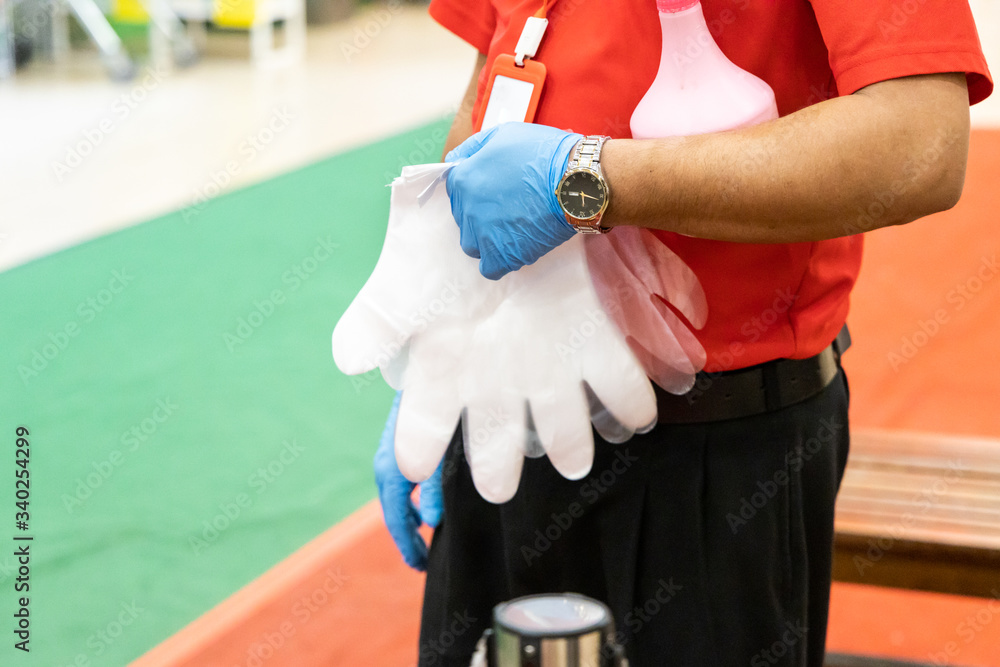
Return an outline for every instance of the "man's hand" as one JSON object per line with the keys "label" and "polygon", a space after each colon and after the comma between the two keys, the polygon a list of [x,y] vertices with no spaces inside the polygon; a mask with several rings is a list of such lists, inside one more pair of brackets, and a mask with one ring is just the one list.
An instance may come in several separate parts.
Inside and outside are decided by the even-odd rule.
{"label": "man's hand", "polygon": [[420,506],[418,510],[411,500],[411,494],[416,485],[403,476],[397,465],[394,450],[394,439],[399,406],[402,392],[397,392],[381,437],[374,461],[375,476],[386,526],[408,566],[421,571],[426,570],[428,551],[427,546],[418,530],[422,522],[434,527],[439,524],[443,514],[442,471],[441,465],[430,478],[420,484]]}
{"label": "man's hand", "polygon": [[506,123],[488,131],[475,134],[447,155],[446,162],[460,161],[448,174],[447,185],[453,215],[460,228],[460,244],[465,253],[480,260],[480,273],[490,279],[498,279],[507,273],[533,263],[541,256],[573,236],[575,232],[567,222],[555,196],[555,190],[564,172],[572,150],[582,136],[546,126],[521,123]]}

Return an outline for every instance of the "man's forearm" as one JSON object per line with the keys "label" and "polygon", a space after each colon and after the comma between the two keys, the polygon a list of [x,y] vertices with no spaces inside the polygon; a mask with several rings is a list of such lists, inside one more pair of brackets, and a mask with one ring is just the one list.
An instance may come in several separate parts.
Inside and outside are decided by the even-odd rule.
{"label": "man's forearm", "polygon": [[967,159],[969,128],[967,90],[963,74],[944,74],[902,78],[875,84],[852,95],[822,102],[766,124],[742,130],[690,137],[649,140],[610,140],[605,146],[601,161],[613,198],[602,222],[611,225],[635,225],[669,230],[692,236],[730,241],[763,243],[809,241],[838,237],[905,222],[954,206],[961,192]]}

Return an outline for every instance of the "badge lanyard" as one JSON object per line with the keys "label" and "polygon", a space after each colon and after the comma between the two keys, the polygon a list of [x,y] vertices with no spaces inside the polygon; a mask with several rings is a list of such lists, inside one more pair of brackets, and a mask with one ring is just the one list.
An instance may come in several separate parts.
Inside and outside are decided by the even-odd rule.
{"label": "badge lanyard", "polygon": [[516,46],[514,55],[504,54],[497,56],[490,73],[484,97],[483,111],[475,126],[475,131],[488,129],[505,122],[514,121],[533,122],[546,76],[546,69],[543,64],[532,59],[537,51],[548,24],[547,13],[556,0],[543,0],[542,7],[532,16],[527,18]]}

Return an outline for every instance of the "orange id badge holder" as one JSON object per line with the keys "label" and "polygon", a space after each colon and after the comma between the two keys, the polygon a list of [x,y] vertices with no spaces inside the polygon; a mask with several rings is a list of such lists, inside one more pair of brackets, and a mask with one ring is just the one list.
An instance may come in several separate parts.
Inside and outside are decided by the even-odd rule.
{"label": "orange id badge holder", "polygon": [[484,96],[483,110],[476,124],[475,131],[491,128],[502,123],[513,121],[531,123],[534,119],[546,76],[546,68],[542,63],[525,58],[523,66],[517,66],[514,55],[502,54],[495,59],[487,84]]}

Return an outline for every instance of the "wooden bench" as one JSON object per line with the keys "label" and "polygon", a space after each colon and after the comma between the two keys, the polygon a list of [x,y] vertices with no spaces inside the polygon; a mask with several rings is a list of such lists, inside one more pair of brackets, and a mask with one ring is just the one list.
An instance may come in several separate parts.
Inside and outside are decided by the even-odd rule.
{"label": "wooden bench", "polygon": [[835,523],[836,534],[833,575],[839,581],[965,595],[1000,598],[1000,440],[876,430],[853,430],[850,456],[838,498]]}

